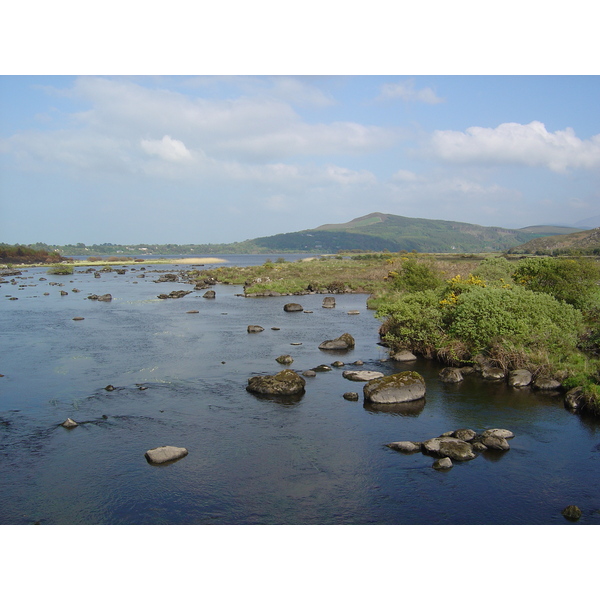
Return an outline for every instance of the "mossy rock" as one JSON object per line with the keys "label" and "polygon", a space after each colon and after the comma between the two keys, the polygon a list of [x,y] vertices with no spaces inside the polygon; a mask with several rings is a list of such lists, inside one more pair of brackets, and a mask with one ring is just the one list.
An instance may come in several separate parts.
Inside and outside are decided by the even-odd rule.
{"label": "mossy rock", "polygon": [[426,392],[425,380],[420,374],[414,371],[405,371],[376,379],[366,384],[363,389],[364,398],[366,402],[379,403],[383,404],[408,402],[420,399],[424,397]]}
{"label": "mossy rock", "polygon": [[246,390],[253,393],[270,396],[292,396],[304,394],[305,390],[305,380],[299,375],[290,369],[286,369],[274,375],[255,376],[250,378],[247,385]]}

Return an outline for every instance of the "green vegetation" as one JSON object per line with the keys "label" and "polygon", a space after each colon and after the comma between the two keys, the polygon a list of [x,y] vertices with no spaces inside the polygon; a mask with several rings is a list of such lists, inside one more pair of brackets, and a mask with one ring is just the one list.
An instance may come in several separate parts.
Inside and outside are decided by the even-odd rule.
{"label": "green vegetation", "polygon": [[283,294],[363,292],[371,294],[367,304],[383,322],[379,332],[392,351],[404,349],[456,366],[473,364],[482,354],[491,364],[507,370],[527,368],[535,375],[557,378],[565,389],[580,387],[590,409],[600,415],[600,264],[592,259],[531,258],[519,259],[494,255],[429,255],[384,252],[347,258],[333,256],[305,261],[286,262],[282,259],[254,267],[221,267],[205,271],[189,271],[192,281],[212,277],[223,283],[243,285],[246,294],[277,292]]}
{"label": "green vegetation", "polygon": [[5,264],[25,264],[48,263],[55,263],[65,260],[58,252],[47,249],[36,249],[29,246],[21,245],[9,245],[0,243],[0,263]]}
{"label": "green vegetation", "polygon": [[47,271],[48,274],[55,275],[72,275],[74,271],[74,266],[71,264],[58,264],[50,267]]}

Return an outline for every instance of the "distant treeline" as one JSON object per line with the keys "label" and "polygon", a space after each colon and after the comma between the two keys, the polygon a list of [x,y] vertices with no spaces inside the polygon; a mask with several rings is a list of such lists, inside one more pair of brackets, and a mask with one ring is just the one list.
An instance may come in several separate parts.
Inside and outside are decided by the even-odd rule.
{"label": "distant treeline", "polygon": [[0,262],[11,264],[24,264],[47,263],[54,263],[66,260],[59,252],[49,249],[39,249],[23,245],[9,245],[0,243]]}

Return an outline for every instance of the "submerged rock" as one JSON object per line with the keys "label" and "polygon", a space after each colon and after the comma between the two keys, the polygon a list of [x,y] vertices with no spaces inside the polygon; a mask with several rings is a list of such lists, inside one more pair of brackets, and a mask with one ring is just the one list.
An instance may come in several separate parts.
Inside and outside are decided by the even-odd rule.
{"label": "submerged rock", "polygon": [[186,448],[182,448],[171,446],[162,446],[146,451],[145,456],[148,462],[154,464],[160,464],[174,461],[184,457],[188,454],[188,450]]}
{"label": "submerged rock", "polygon": [[254,376],[248,380],[247,391],[259,394],[284,396],[299,395],[305,393],[305,380],[299,375],[291,370],[287,369],[275,375]]}
{"label": "submerged rock", "polygon": [[354,338],[348,333],[345,333],[333,340],[327,340],[321,343],[318,348],[322,350],[345,350],[349,349],[354,348],[355,344]]}
{"label": "submerged rock", "polygon": [[581,509],[575,505],[570,505],[565,507],[561,513],[565,518],[572,521],[576,521],[580,519],[582,515]]}
{"label": "submerged rock", "polygon": [[450,367],[446,367],[440,371],[438,376],[440,380],[449,383],[457,383],[463,381],[463,376],[462,372],[460,368]]}
{"label": "submerged rock", "polygon": [[395,403],[408,402],[424,398],[426,390],[424,378],[420,374],[413,371],[404,371],[402,372],[379,378],[371,381],[364,386],[363,391],[365,401],[375,403]]}

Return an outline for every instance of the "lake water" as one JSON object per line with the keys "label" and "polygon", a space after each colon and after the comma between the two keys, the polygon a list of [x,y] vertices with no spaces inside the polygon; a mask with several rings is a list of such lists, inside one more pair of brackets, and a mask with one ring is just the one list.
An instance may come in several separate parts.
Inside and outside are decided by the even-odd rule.
{"label": "lake water", "polygon": [[[576,504],[584,511],[579,524],[600,524],[600,422],[572,415],[563,408],[562,396],[509,388],[472,377],[457,385],[438,381],[439,365],[422,359],[409,366],[386,361],[386,350],[378,345],[378,322],[366,307],[366,295],[336,295],[336,309],[321,309],[323,295],[243,299],[241,287],[217,285],[215,300],[203,299],[204,289],[178,299],[158,300],[157,294],[193,287],[176,283],[154,283],[160,272],[190,268],[145,265],[127,269],[127,274],[103,273],[99,279],[81,269],[71,276],[50,276],[45,269],[28,269],[0,286],[0,524],[398,524],[571,524],[560,514],[565,505]],[[283,369],[274,359],[286,353],[295,358],[291,368],[300,372],[336,360],[365,362],[360,368],[390,373],[411,368],[426,377],[427,400],[413,408],[375,409],[362,402],[362,384],[343,379],[341,367],[306,379],[306,394],[296,402],[260,399],[245,390],[249,376],[275,373]],[[386,443],[402,440],[422,441],[461,426],[481,430],[492,427],[508,428],[516,434],[509,451],[501,455],[484,455],[440,473],[432,468],[433,459],[420,453],[405,456],[386,447]],[[143,453],[162,444],[186,447],[190,454],[173,464],[150,466]],[[318,344],[346,332],[356,339],[356,347],[343,355],[318,350]],[[232,264],[263,264],[263,257],[224,257]],[[285,313],[282,307],[289,301],[299,301],[309,313]],[[113,294],[111,303],[85,299],[89,294]],[[80,424],[70,431],[59,425],[69,416]],[[342,398],[345,391],[358,391],[361,400],[354,402]],[[247,325],[262,325],[264,332],[248,335]]]}

